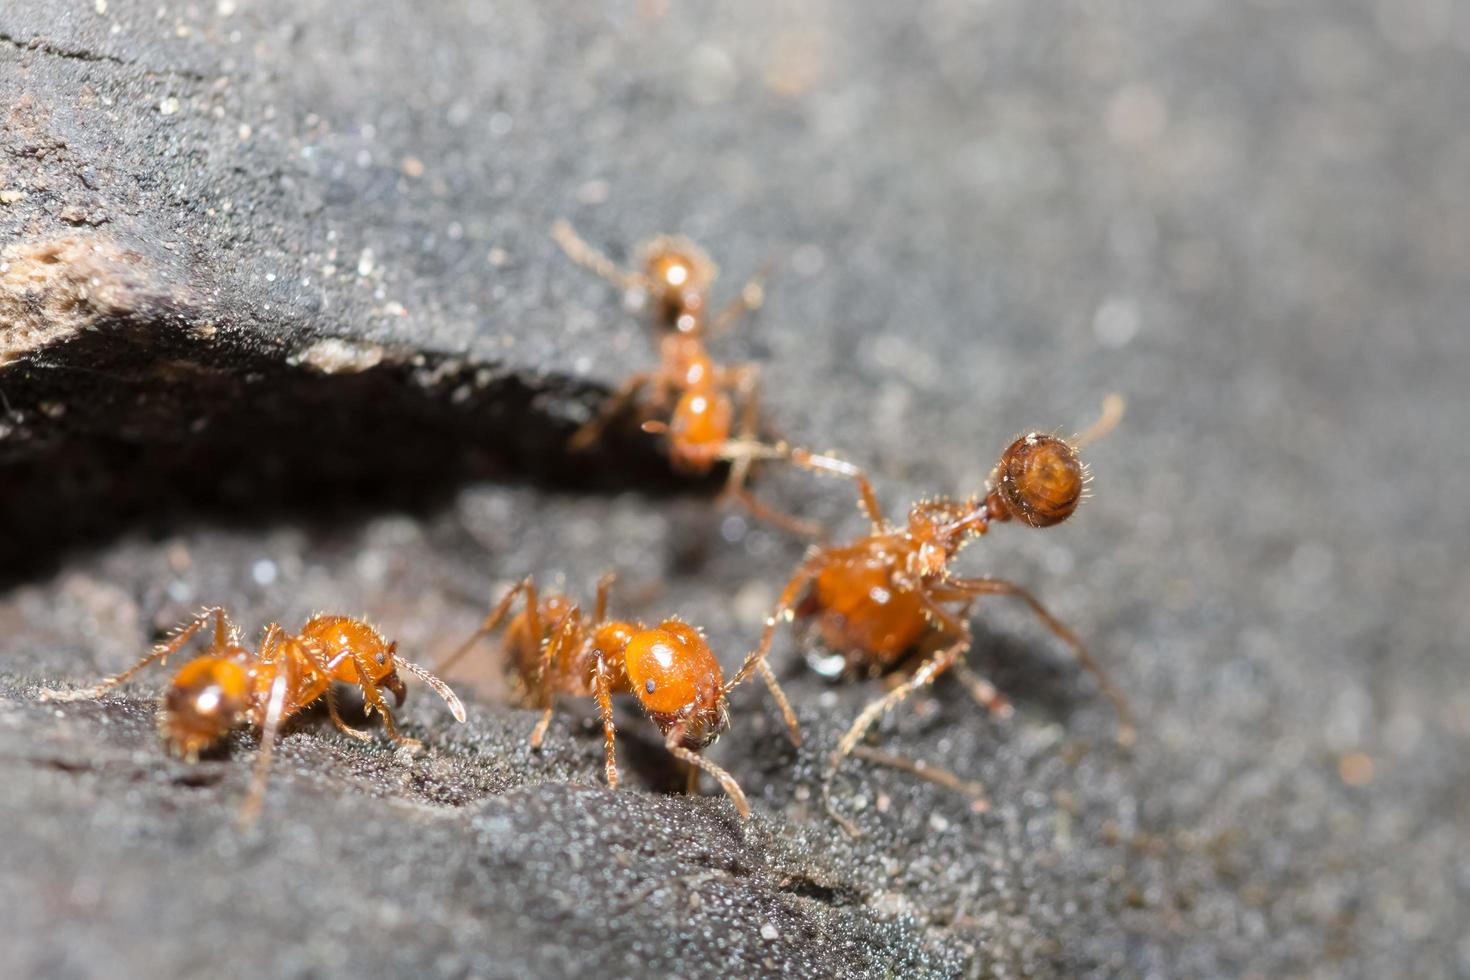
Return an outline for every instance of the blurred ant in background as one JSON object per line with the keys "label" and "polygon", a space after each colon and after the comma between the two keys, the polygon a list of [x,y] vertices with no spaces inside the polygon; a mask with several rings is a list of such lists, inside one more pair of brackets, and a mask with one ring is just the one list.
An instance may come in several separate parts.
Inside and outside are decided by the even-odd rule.
{"label": "blurred ant in background", "polygon": [[[1001,694],[962,660],[973,642],[967,614],[976,597],[1005,594],[1020,599],[1092,674],[1119,714],[1118,742],[1131,745],[1136,733],[1125,699],[1076,636],[1023,587],[1004,579],[954,576],[949,566],[961,550],[993,524],[1015,520],[1036,529],[1060,524],[1076,511],[1090,478],[1077,450],[1111,430],[1121,418],[1124,400],[1115,394],[1106,400],[1103,415],[1088,431],[1070,441],[1037,431],[1018,438],[1004,450],[983,494],[961,501],[938,496],[913,504],[905,525],[890,524],[884,517],[870,481],[860,469],[844,460],[799,449],[788,450],[792,462],[817,471],[849,477],[857,484],[860,508],[871,524],[869,533],[846,545],[814,548],[786,584],[752,657],[764,661],[779,623],[799,617],[811,621],[827,647],[844,658],[844,674],[867,677],[895,669],[919,652],[927,654],[911,675],[862,710],[829,757],[822,790],[830,812],[851,834],[858,830],[831,807],[830,785],[840,765],[876,721],[915,690],[952,669],[976,700],[996,715],[1007,716],[1012,708]],[[957,777],[928,770],[935,781],[958,786]]]}
{"label": "blurred ant in background", "polygon": [[593,616],[585,623],[580,607],[564,594],[539,595],[533,578],[528,577],[509,589],[466,643],[437,666],[442,672],[465,654],[479,639],[497,630],[506,619],[516,599],[523,596],[523,608],[507,624],[501,644],[506,667],[523,703],[544,712],[530,737],[531,747],[539,748],[550,723],[558,695],[596,698],[604,730],[606,780],[610,787],[618,786],[612,694],[632,693],[664,737],[665,749],[690,766],[690,792],[695,791],[699,768],[716,778],[743,818],[749,815],[749,806],[738,784],[728,772],[698,753],[713,743],[729,726],[727,695],[753,672],[760,672],[785,718],[793,744],[800,744],[800,728],[788,701],[764,659],[752,654],[728,684],[701,631],[674,617],[651,626],[641,622],[607,618],[607,601],[613,578],[609,573],[598,581]]}
{"label": "blurred ant in background", "polygon": [[607,426],[633,406],[646,416],[641,430],[666,437],[670,462],[676,472],[691,476],[707,476],[719,462],[730,464],[723,495],[741,502],[754,516],[808,537],[817,537],[821,527],[771,509],[746,488],[752,461],[781,455],[780,451],[759,443],[759,367],[755,364],[719,365],[705,347],[705,337],[732,324],[764,303],[763,275],[752,276],[735,299],[707,320],[707,294],[719,271],[706,252],[684,236],[659,235],[636,250],[643,272],[626,271],[582,239],[565,220],[553,224],[553,237],[572,260],[628,292],[636,290],[651,299],[653,325],[658,330],[660,363],[656,369],[634,374],[610,397],[597,414],[572,435],[567,448],[584,452],[599,443]]}
{"label": "blurred ant in background", "polygon": [[464,707],[450,689],[434,675],[396,654],[396,642],[388,642],[366,621],[342,616],[316,615],[294,635],[272,622],[254,651],[243,645],[240,632],[222,607],[206,608],[130,668],[91,687],[69,691],[44,691],[42,699],[56,701],[96,699],[154,661],[163,662],[180,650],[212,620],[214,631],[204,654],[181,666],[163,697],[159,728],[171,752],[191,762],[235,728],[245,726],[260,732],[260,746],[250,790],[239,819],[246,826],[259,816],[274,747],[284,722],[324,696],[332,720],[341,732],[363,742],[373,737],[346,724],[337,710],[332,684],[343,683],[360,687],[368,714],[375,709],[381,714],[388,737],[403,746],[422,747],[420,742],[399,733],[382,691],[391,692],[400,707],[406,694],[399,668],[421,679],[442,697],[457,721],[465,721]]}

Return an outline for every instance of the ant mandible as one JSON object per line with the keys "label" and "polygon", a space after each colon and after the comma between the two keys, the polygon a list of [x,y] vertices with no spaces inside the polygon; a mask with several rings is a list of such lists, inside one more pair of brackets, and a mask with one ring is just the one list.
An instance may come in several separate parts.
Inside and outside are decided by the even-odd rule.
{"label": "ant mandible", "polygon": [[660,331],[658,368],[634,374],[607,400],[598,413],[572,435],[567,448],[583,452],[596,444],[610,423],[636,402],[649,414],[667,416],[643,421],[642,431],[667,437],[670,463],[676,472],[693,476],[706,476],[721,461],[730,464],[724,492],[760,518],[811,538],[821,533],[817,525],[790,517],[763,504],[746,487],[752,461],[781,454],[756,440],[759,403],[759,367],[751,362],[730,366],[716,364],[705,346],[705,337],[736,322],[743,315],[760,307],[764,300],[763,275],[752,276],[738,296],[707,321],[706,298],[719,270],[705,251],[684,236],[660,235],[637,248],[643,272],[627,272],[582,239],[564,219],[552,226],[552,236],[572,260],[623,289],[640,291],[652,300],[652,323]]}
{"label": "ant mandible", "polygon": [[349,726],[339,715],[332,689],[334,683],[357,685],[363,692],[366,710],[381,713],[388,736],[398,744],[419,747],[422,743],[399,733],[382,691],[389,691],[400,707],[406,694],[399,668],[421,679],[443,698],[457,722],[465,721],[464,707],[448,686],[422,667],[396,655],[396,642],[388,642],[364,620],[334,615],[315,615],[294,635],[275,623],[268,625],[255,651],[243,645],[240,632],[221,606],[204,609],[128,669],[86,689],[42,692],[47,701],[96,699],[153,662],[166,662],[213,620],[213,633],[204,654],[181,666],[163,697],[160,729],[171,752],[191,762],[236,727],[247,726],[260,732],[260,746],[250,792],[239,816],[242,826],[254,821],[261,807],[275,741],[284,722],[324,696],[333,723],[344,733],[361,741],[370,741],[372,735]]}
{"label": "ant mandible", "polygon": [[596,698],[604,730],[606,780],[610,787],[618,786],[612,694],[632,693],[663,735],[666,750],[691,766],[690,791],[700,768],[718,780],[742,817],[750,815],[744,794],[730,773],[699,754],[729,727],[727,695],[753,672],[760,672],[784,716],[793,744],[800,744],[800,726],[782,690],[764,659],[752,654],[728,683],[724,683],[721,668],[700,631],[680,619],[666,619],[653,627],[638,621],[608,619],[607,606],[613,575],[607,573],[597,583],[594,615],[585,623],[580,607],[564,594],[539,595],[532,576],[511,587],[465,644],[437,666],[442,671],[465,654],[478,640],[500,628],[518,597],[524,597],[524,608],[506,625],[502,647],[509,673],[524,703],[544,711],[529,740],[538,749],[550,724],[557,695]]}
{"label": "ant mandible", "polygon": [[1118,742],[1131,745],[1136,733],[1125,699],[1076,636],[1023,587],[1003,579],[954,576],[949,566],[962,548],[996,523],[1016,520],[1036,529],[1062,523],[1077,509],[1090,478],[1077,450],[1109,431],[1121,417],[1124,400],[1115,394],[1105,401],[1103,416],[1088,431],[1069,442],[1053,435],[1035,432],[1019,437],[1004,450],[983,494],[961,501],[938,497],[914,503],[904,527],[886,521],[870,481],[858,467],[836,457],[790,448],[792,462],[817,471],[849,477],[857,484],[860,508],[872,525],[869,533],[844,546],[815,548],[788,581],[751,657],[764,661],[780,621],[810,617],[828,648],[843,656],[848,674],[877,674],[896,667],[927,642],[938,646],[907,678],[862,710],[829,757],[822,786],[829,810],[852,833],[857,829],[830,806],[830,784],[841,764],[878,718],[917,689],[952,669],[982,705],[1004,717],[1011,707],[995,688],[962,661],[972,642],[967,613],[972,602],[983,594],[1016,596],[1068,647],[1114,705],[1120,718]]}

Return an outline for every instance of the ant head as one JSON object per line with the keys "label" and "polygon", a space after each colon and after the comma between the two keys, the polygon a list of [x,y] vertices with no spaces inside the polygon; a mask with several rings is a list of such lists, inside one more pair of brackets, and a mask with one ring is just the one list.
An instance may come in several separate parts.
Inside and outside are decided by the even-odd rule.
{"label": "ant head", "polygon": [[1007,516],[1013,516],[1033,527],[1048,527],[1065,521],[1076,509],[1083,495],[1087,479],[1086,469],[1073,445],[1055,436],[1033,432],[1014,441],[1004,452],[992,476],[993,489],[990,500],[998,500]]}
{"label": "ant head", "polygon": [[237,722],[248,707],[249,682],[246,670],[238,660],[223,656],[208,656],[196,659],[184,665],[178,672],[164,697],[163,730],[171,751],[180,756],[191,759],[224,736]]}
{"label": "ant head", "polygon": [[351,656],[360,655],[367,661],[371,674],[370,680],[397,693],[403,686],[396,678],[394,656],[396,644],[387,642],[372,625],[362,620],[343,616],[316,616],[302,628],[299,637],[302,641],[314,642],[330,661],[336,661],[344,655]]}
{"label": "ant head", "polygon": [[653,629],[640,631],[630,639],[624,651],[624,665],[633,693],[663,731],[667,731],[678,723],[685,727],[685,745],[694,748],[704,747],[718,737],[727,720],[721,669],[703,637],[694,627],[677,620],[668,620]]}
{"label": "ant head", "polygon": [[691,241],[681,236],[660,236],[643,246],[640,251],[649,290],[660,307],[662,317],[672,326],[683,331],[695,329],[705,294],[717,273],[716,267],[705,252]]}

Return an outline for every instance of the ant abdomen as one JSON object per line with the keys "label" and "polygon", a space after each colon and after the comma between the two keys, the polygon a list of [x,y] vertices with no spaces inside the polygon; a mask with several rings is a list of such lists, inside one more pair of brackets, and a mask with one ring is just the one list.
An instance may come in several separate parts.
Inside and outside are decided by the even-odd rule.
{"label": "ant abdomen", "polygon": [[204,750],[225,736],[249,706],[250,682],[245,667],[234,659],[211,655],[191,661],[181,668],[165,694],[162,719],[163,734],[173,754],[188,759],[196,758]]}
{"label": "ant abdomen", "polygon": [[1086,469],[1074,447],[1065,440],[1043,433],[1030,433],[1014,441],[1003,453],[992,478],[994,485],[993,498],[998,498],[1007,516],[1013,516],[1033,527],[1049,527],[1063,522],[1074,513],[1082,498],[1087,479]]}

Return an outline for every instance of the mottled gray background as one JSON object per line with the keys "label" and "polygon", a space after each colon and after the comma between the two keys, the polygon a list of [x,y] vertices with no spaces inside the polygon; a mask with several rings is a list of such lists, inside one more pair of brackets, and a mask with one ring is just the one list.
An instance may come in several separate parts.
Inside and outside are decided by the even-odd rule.
{"label": "mottled gray background", "polygon": [[[1470,9],[1446,0],[1171,2],[338,3],[325,0],[8,0],[0,10],[0,554],[0,694],[0,933],[15,976],[617,975],[1470,977],[1470,688],[1466,679],[1470,340],[1463,313],[1470,296]],[[650,619],[674,610],[703,625],[727,668],[741,658],[802,546],[673,483],[637,446],[586,462],[562,457],[560,443],[599,395],[653,356],[638,313],[558,253],[546,229],[562,215],[617,256],[659,230],[691,234],[723,264],[725,291],[773,259],[767,307],[716,349],[765,364],[770,421],[799,442],[840,448],[872,468],[885,504],[980,487],[998,449],[1023,428],[1080,428],[1110,390],[1128,394],[1126,423],[1092,451],[1096,494],[1071,525],[1049,532],[1001,528],[959,564],[1030,584],[1088,641],[1128,691],[1144,723],[1132,754],[1113,747],[1108,706],[1043,630],[1003,602],[981,608],[973,658],[1018,704],[1011,723],[990,721],[948,682],[881,726],[883,745],[984,781],[994,807],[977,816],[957,794],[855,761],[843,771],[838,799],[870,836],[853,843],[823,816],[813,793],[819,759],[877,685],[832,686],[806,671],[790,637],[774,655],[810,736],[796,756],[759,690],[736,695],[734,731],[712,751],[752,796],[756,818],[742,827],[723,798],[663,795],[677,780],[646,722],[625,716],[625,789],[600,785],[600,739],[585,710],[560,716],[539,756],[523,745],[534,716],[506,707],[489,652],[454,677],[471,701],[470,724],[456,727],[428,692],[415,690],[406,718],[433,748],[413,759],[307,719],[285,741],[259,833],[242,839],[229,824],[247,781],[252,738],[194,767],[165,759],[152,722],[162,671],[97,704],[38,705],[35,687],[116,671],[198,604],[224,602],[250,627],[323,609],[368,613],[414,657],[433,662],[472,628],[490,596],[528,571],[585,595],[605,567],[623,573],[618,608]],[[763,493],[854,531],[846,485],[769,472]]]}

